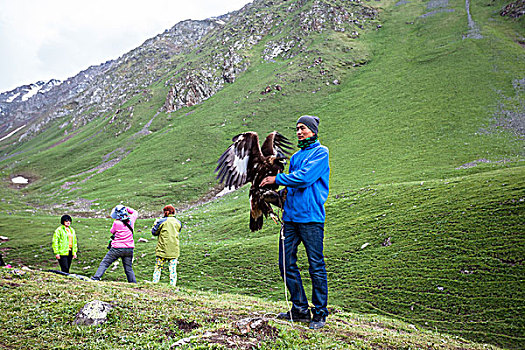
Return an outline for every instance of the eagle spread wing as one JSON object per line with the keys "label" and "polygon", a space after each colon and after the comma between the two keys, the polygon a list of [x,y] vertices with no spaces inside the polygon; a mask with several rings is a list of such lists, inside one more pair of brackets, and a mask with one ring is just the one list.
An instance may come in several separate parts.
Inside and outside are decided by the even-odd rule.
{"label": "eagle spread wing", "polygon": [[286,158],[289,154],[291,144],[286,137],[275,131],[267,136],[261,149],[259,142],[259,138],[256,132],[247,132],[237,135],[232,139],[233,143],[228,148],[221,156],[218,161],[218,165],[215,171],[217,174],[217,179],[227,187],[236,189],[244,185],[249,182],[253,182],[258,174],[258,170],[263,163],[268,162],[268,158],[272,156],[276,158]]}
{"label": "eagle spread wing", "polygon": [[233,143],[221,156],[218,161],[218,165],[214,172],[217,172],[217,179],[227,187],[236,189],[253,180],[253,171],[248,171],[256,164],[261,162],[263,156],[259,144],[258,134],[254,132],[247,132],[242,134],[237,135],[232,139]]}
{"label": "eagle spread wing", "polygon": [[291,144],[287,138],[275,131],[267,136],[261,148],[261,150],[264,156],[274,156],[278,158],[286,158],[290,153],[291,148]]}
{"label": "eagle spread wing", "polygon": [[259,230],[262,226],[262,215],[266,216],[273,212],[265,197],[273,196],[279,185],[260,187],[260,182],[267,176],[274,176],[283,171],[284,171],[285,160],[290,153],[291,145],[287,138],[275,131],[267,136],[262,146],[259,145],[259,139],[257,133],[253,132],[247,132],[237,135],[232,139],[233,143],[228,148],[221,156],[218,161],[218,165],[215,171],[217,174],[217,179],[227,187],[236,189],[249,182],[253,183],[250,192],[251,211],[250,224],[250,229],[253,231]]}

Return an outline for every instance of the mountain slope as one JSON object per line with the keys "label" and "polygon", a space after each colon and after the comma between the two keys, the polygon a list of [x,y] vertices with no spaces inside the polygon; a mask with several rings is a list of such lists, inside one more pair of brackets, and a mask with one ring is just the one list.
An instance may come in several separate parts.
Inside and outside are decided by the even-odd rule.
{"label": "mountain slope", "polygon": [[[523,340],[523,227],[525,184],[523,134],[518,126],[523,120],[523,83],[525,67],[523,19],[504,18],[498,13],[509,1],[464,2],[466,1],[385,1],[361,4],[349,1],[257,1],[203,37],[202,46],[178,58],[175,68],[112,111],[95,117],[86,127],[70,128],[66,135],[58,122],[32,139],[12,146],[4,142],[3,176],[26,175],[33,183],[15,192],[3,187],[2,197],[25,195],[2,202],[3,230],[21,238],[34,219],[25,202],[46,213],[58,215],[66,211],[81,215],[105,217],[113,205],[120,201],[140,209],[143,218],[156,214],[165,203],[174,203],[181,210],[220,191],[213,174],[217,158],[237,133],[253,129],[261,134],[277,129],[293,140],[295,120],[302,114],[320,115],[320,139],[331,151],[331,193],[327,204],[326,253],[329,275],[330,303],[344,310],[385,314],[478,341],[519,349]],[[219,200],[178,213],[185,225],[180,282],[189,287],[257,295],[264,298],[283,299],[277,269],[277,228],[270,220],[258,234],[248,232],[248,208],[246,187]],[[82,220],[85,258],[78,265],[93,273],[106,239],[107,222],[98,219]],[[35,266],[53,266],[23,248],[26,244],[48,256],[47,237],[38,237],[42,227],[30,228],[33,238],[8,242],[8,256]],[[146,257],[135,262],[138,277],[150,278],[154,241],[137,248]],[[180,108],[176,101],[195,101],[189,91],[214,91],[194,105]],[[330,14],[346,13],[343,32]],[[152,220],[140,220],[145,238]],[[317,19],[326,18],[320,30],[304,31],[317,26]],[[44,229],[51,230],[55,224],[46,216]],[[262,37],[248,41],[250,30]],[[189,76],[187,90],[178,88]],[[211,85],[214,89],[189,89]]]}
{"label": "mountain slope", "polygon": [[[28,188],[38,189],[42,185],[45,193],[55,192],[60,185],[67,191],[57,192],[52,201],[72,192],[79,197],[88,194],[92,201],[111,186],[114,190],[111,201],[118,200],[118,192],[129,193],[129,183],[116,181],[114,171],[122,173],[132,168],[146,177],[142,181],[155,177],[164,198],[157,201],[151,198],[160,198],[156,184],[145,184],[144,191],[138,196],[146,196],[147,200],[138,203],[151,207],[167,200],[194,200],[214,190],[212,174],[213,163],[231,135],[250,126],[259,129],[265,125],[252,124],[247,120],[269,115],[275,110],[292,117],[291,108],[293,104],[303,107],[306,97],[314,104],[335,88],[334,81],[348,73],[346,66],[359,65],[366,61],[367,54],[361,43],[353,41],[358,34],[353,28],[372,27],[377,11],[366,5],[350,2],[299,2],[268,5],[262,0],[234,15],[218,29],[212,29],[198,36],[195,42],[200,44],[183,54],[174,56],[153,71],[156,77],[164,73],[164,78],[142,90],[121,91],[126,85],[119,84],[111,90],[106,87],[117,79],[107,77],[123,75],[128,71],[127,65],[119,62],[138,60],[137,67],[146,67],[149,59],[131,52],[117,62],[97,79],[104,82],[92,84],[83,94],[87,100],[72,108],[72,112],[51,124],[44,131],[27,141],[10,145],[5,141],[6,160],[21,159],[31,163],[30,167],[11,169],[36,180],[45,176],[47,181],[35,181]],[[103,103],[93,98],[97,91],[107,89],[115,102],[125,99],[125,103],[119,106]],[[215,100],[227,98],[215,107],[211,103],[195,106],[190,118],[186,118],[188,112],[180,109],[180,103],[190,106],[211,98]],[[181,166],[188,159],[193,159],[200,166],[207,166],[205,171],[194,171]],[[183,139],[177,140],[178,152],[158,152],[169,147],[175,134],[183,135]],[[62,168],[49,166],[64,158],[64,154],[74,154]],[[207,143],[209,148],[208,154],[196,153],[196,145]],[[222,128],[223,123],[231,125],[209,137],[209,126]],[[190,178],[191,185],[181,184],[179,179],[170,179],[173,173],[181,174],[178,178]],[[332,47],[346,56],[342,62],[331,54]],[[324,48],[324,31],[333,43]],[[259,94],[268,87],[274,91],[266,95]],[[164,190],[174,184],[174,193],[170,194]],[[281,110],[281,103],[290,104],[287,111]],[[172,169],[157,166],[164,163],[173,165]],[[165,110],[178,110],[166,117]],[[112,167],[99,176],[94,173]],[[317,93],[314,99],[309,98],[313,90]],[[165,73],[165,67],[171,65],[173,69]],[[152,51],[144,49],[147,43],[137,52]],[[129,68],[133,73],[141,70]]]}

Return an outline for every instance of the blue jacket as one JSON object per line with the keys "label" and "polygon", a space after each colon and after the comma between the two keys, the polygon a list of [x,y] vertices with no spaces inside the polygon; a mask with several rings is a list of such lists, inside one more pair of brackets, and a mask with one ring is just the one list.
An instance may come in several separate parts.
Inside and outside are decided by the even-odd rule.
{"label": "blue jacket", "polygon": [[308,223],[312,222],[321,223],[325,221],[325,210],[324,205],[327,199],[329,192],[329,153],[328,149],[317,141],[305,149],[301,149],[292,156],[290,162],[289,174],[279,173],[276,178],[276,183],[287,187],[288,191],[284,206],[283,221],[299,223]]}

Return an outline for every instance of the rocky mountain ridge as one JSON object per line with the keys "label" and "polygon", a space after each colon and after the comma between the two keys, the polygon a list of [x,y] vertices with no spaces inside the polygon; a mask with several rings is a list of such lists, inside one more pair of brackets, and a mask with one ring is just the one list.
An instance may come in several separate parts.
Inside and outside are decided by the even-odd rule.
{"label": "rocky mountain ridge", "polygon": [[47,92],[53,87],[63,83],[59,80],[55,79],[52,79],[46,82],[41,81],[31,84],[21,86],[9,91],[0,94],[0,101],[3,103],[10,103],[17,102],[26,101],[33,96],[38,93],[42,94]]}
{"label": "rocky mountain ridge", "polygon": [[[257,0],[239,10],[219,17],[198,21],[189,20],[180,22],[165,32],[145,41],[142,45],[118,58],[87,69],[44,92],[35,94],[28,99],[14,98],[15,90],[0,94],[0,140],[6,139],[10,143],[27,141],[45,129],[55,120],[61,120],[59,127],[67,134],[97,118],[103,116],[112,122],[119,117],[120,107],[136,95],[148,100],[152,97],[149,85],[160,82],[168,89],[164,105],[158,111],[170,112],[200,103],[212,96],[226,85],[233,83],[250,65],[251,60],[261,60],[289,59],[308,51],[309,35],[328,30],[344,33],[356,39],[363,28],[375,25],[377,11],[358,0],[339,0],[335,1],[319,0],[277,1]],[[321,60],[317,62],[327,82],[338,82],[337,77],[330,75],[331,69]],[[264,48],[260,57],[249,57],[249,50],[263,42]],[[134,112],[131,106],[128,114]]]}
{"label": "rocky mountain ridge", "polygon": [[0,95],[0,107],[2,111],[0,118],[0,138],[24,125],[28,125],[15,136],[18,142],[29,138],[43,130],[51,121],[64,117],[64,123],[61,127],[70,125],[75,129],[125,102],[128,98],[158,79],[162,71],[170,63],[166,59],[182,52],[192,46],[216,24],[216,20],[205,20],[203,21],[187,21],[181,22],[165,32],[147,40],[144,44],[115,60],[111,60],[96,66],[92,66],[60,84],[52,87],[43,93],[37,94],[26,100],[16,100],[12,98],[18,93],[17,89]]}
{"label": "rocky mountain ridge", "polygon": [[0,134],[10,130],[12,126],[8,117],[11,116],[16,115],[16,111],[23,107],[29,99],[37,100],[48,92],[54,87],[58,86],[62,83],[60,80],[52,79],[47,82],[41,81],[31,84],[23,85],[12,90],[0,93],[0,119],[3,123],[0,126]]}
{"label": "rocky mountain ridge", "polygon": [[236,78],[249,67],[250,61],[248,52],[261,42],[266,42],[260,59],[267,61],[278,59],[290,59],[301,53],[308,52],[309,37],[312,33],[330,30],[337,32],[345,32],[354,37],[359,37],[359,31],[376,19],[377,11],[370,7],[362,5],[360,1],[340,1],[335,7],[333,2],[300,0],[293,2],[254,1],[253,6],[244,9],[242,16],[232,16],[231,20],[223,29],[212,36],[203,44],[210,52],[193,65],[186,66],[165,84],[170,88],[164,107],[167,112],[175,111],[181,108],[198,104],[212,96],[226,84],[235,82]]}

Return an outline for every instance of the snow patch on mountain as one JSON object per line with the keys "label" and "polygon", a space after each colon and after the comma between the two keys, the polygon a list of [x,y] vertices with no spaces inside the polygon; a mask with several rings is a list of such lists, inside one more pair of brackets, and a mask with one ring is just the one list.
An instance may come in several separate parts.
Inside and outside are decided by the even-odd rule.
{"label": "snow patch on mountain", "polygon": [[9,97],[6,101],[6,103],[10,103],[20,95],[20,92],[17,92],[17,93]]}
{"label": "snow patch on mountain", "polygon": [[30,84],[30,90],[25,94],[22,97],[22,101],[26,101],[37,93],[42,87],[41,85]]}

